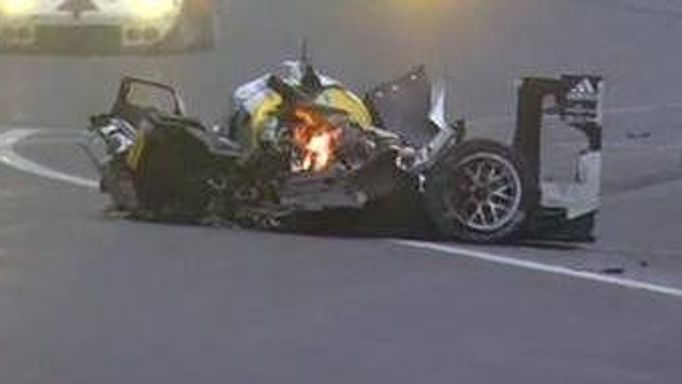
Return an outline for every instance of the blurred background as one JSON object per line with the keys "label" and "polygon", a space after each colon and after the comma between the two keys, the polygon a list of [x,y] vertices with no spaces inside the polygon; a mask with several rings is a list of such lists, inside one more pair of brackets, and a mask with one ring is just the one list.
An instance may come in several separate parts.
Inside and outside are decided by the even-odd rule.
{"label": "blurred background", "polygon": [[[0,178],[0,383],[195,383],[256,382],[449,383],[539,382],[550,376],[574,383],[680,383],[680,305],[674,298],[570,278],[533,273],[371,239],[302,237],[234,230],[140,223],[104,218],[105,197],[95,191],[31,176],[3,166]],[[604,206],[599,218],[598,241],[583,248],[481,247],[480,251],[548,266],[604,275],[604,281],[621,278],[679,288],[682,278],[680,194],[682,190],[682,55],[678,50],[682,27],[682,2],[675,0],[221,0],[215,9],[216,49],[191,53],[144,55],[58,55],[45,52],[0,54],[0,133],[17,134],[11,128],[47,128],[17,144],[5,135],[5,157],[15,152],[32,161],[68,175],[96,179],[96,172],[77,144],[91,115],[109,110],[122,75],[132,75],[170,82],[182,91],[191,114],[211,124],[228,112],[230,96],[236,86],[265,72],[285,59],[298,57],[302,39],[307,37],[316,66],[360,92],[425,63],[435,77],[446,73],[453,93],[450,109],[471,121],[472,134],[495,134],[497,139],[507,139],[514,129],[515,81],[522,76],[588,72],[605,76],[607,82],[604,154]],[[563,150],[564,136],[553,142]]]}
{"label": "blurred background", "polygon": [[[682,25],[674,2],[659,0],[646,3],[624,0],[484,0],[218,0],[215,11],[217,38],[215,50],[190,54],[154,55],[96,55],[0,54],[0,124],[78,128],[84,126],[90,113],[105,111],[110,105],[120,76],[135,75],[171,82],[182,90],[192,114],[209,121],[218,120],[228,107],[230,95],[235,86],[267,70],[284,59],[296,57],[303,37],[309,41],[314,61],[319,67],[360,91],[396,76],[419,64],[427,64],[435,77],[446,73],[454,93],[452,107],[459,115],[489,122],[513,112],[514,80],[523,75],[555,75],[564,71],[598,73],[607,77],[609,86],[608,104],[614,107],[675,101],[682,76],[674,50]],[[642,23],[644,17],[655,22]]]}

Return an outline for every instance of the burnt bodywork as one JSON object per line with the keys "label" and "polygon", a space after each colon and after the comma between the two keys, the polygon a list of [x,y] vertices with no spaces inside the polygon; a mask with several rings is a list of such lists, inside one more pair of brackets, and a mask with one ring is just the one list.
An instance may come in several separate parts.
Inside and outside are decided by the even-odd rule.
{"label": "burnt bodywork", "polygon": [[[361,99],[333,79],[327,78],[305,62],[289,63],[289,74],[274,73],[246,85],[235,92],[235,105],[228,124],[211,128],[185,116],[184,106],[176,91],[165,85],[132,78],[123,79],[113,111],[92,118],[90,130],[96,134],[98,144],[87,147],[102,175],[102,190],[110,195],[116,209],[144,219],[194,221],[216,218],[246,226],[292,229],[303,228],[301,217],[313,217],[314,226],[330,227],[342,222],[352,229],[370,222],[379,226],[422,228],[440,236],[476,242],[499,242],[551,232],[569,234],[566,239],[586,240],[591,237],[593,218],[598,206],[601,132],[599,110],[602,84],[599,78],[581,76],[556,79],[526,79],[520,87],[517,132],[513,146],[485,140],[467,140],[465,122],[448,123],[445,111],[446,97],[444,84],[431,85],[423,67],[375,88]],[[575,183],[560,186],[540,180],[540,139],[544,115],[557,115],[587,135],[590,145],[581,158]],[[139,89],[155,95],[144,103],[134,98]],[[556,109],[545,111],[543,101],[554,96]]]}

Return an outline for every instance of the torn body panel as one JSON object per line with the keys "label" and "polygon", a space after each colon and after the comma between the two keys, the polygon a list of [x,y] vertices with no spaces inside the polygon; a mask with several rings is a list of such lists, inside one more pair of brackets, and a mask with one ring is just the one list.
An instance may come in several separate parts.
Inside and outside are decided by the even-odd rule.
{"label": "torn body panel", "polygon": [[[405,228],[419,222],[442,237],[484,243],[510,241],[533,232],[546,217],[569,221],[595,213],[599,203],[601,131],[599,120],[601,79],[589,77],[564,77],[560,79],[526,79],[520,87],[517,131],[514,146],[483,140],[465,140],[465,122],[448,123],[445,83],[431,85],[424,69],[419,68],[398,79],[375,88],[363,99],[337,81],[319,73],[307,62],[288,62],[269,74],[244,85],[235,91],[229,125],[208,129],[199,122],[185,117],[184,105],[177,92],[170,87],[136,79],[125,79],[111,114],[93,119],[91,129],[106,141],[115,136],[114,121],[124,121],[133,128],[132,145],[107,145],[109,168],[118,172],[102,178],[115,187],[106,189],[116,201],[117,184],[126,185],[124,199],[132,189],[137,206],[117,205],[137,212],[136,216],[161,219],[217,217],[248,226],[282,228],[290,217],[305,214],[331,218],[331,212],[341,211],[372,214],[352,215],[363,223],[378,221]],[[589,145],[581,157],[574,181],[565,185],[542,180],[540,150],[544,116],[556,116],[585,135]],[[162,93],[150,103],[131,97],[139,86]],[[546,110],[544,100],[551,97],[556,108]]]}

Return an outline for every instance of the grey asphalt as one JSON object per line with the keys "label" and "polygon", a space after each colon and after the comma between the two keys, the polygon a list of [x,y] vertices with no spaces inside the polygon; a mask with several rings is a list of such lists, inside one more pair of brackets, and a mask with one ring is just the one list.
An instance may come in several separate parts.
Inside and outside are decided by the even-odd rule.
{"label": "grey asphalt", "polygon": [[[106,199],[95,191],[33,176],[2,166],[0,170],[0,383],[500,383],[679,383],[682,378],[682,298],[406,247],[384,238],[323,238],[228,229],[135,223],[104,215]],[[466,248],[510,257],[593,272],[622,268],[620,277],[682,289],[682,207],[682,154],[679,55],[676,50],[682,25],[682,8],[673,1],[595,0],[494,0],[484,1],[350,0],[230,0],[221,11],[221,44],[216,52],[185,56],[155,57],[86,57],[0,56],[0,127],[41,127],[49,130],[16,146],[21,155],[65,173],[95,177],[75,143],[90,114],[108,108],[120,75],[133,74],[171,81],[183,90],[190,110],[207,122],[220,120],[227,109],[230,89],[288,56],[295,58],[301,36],[309,38],[315,62],[360,91],[424,61],[438,72],[447,72],[455,94],[452,110],[472,119],[474,133],[508,138],[512,128],[507,117],[514,109],[513,81],[521,75],[596,72],[608,78],[605,157],[605,199],[596,243],[569,250],[534,246]]]}

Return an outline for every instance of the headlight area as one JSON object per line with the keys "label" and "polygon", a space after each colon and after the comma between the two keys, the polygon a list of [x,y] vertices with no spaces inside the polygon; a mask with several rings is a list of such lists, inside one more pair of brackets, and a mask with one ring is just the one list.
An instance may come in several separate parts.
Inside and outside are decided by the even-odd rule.
{"label": "headlight area", "polygon": [[29,16],[36,11],[38,4],[38,0],[0,0],[0,17],[13,18],[19,18]]}
{"label": "headlight area", "polygon": [[0,46],[21,47],[35,46],[40,50],[43,46],[56,47],[57,51],[70,42],[80,46],[92,45],[96,48],[103,46],[112,47],[111,49],[146,47],[161,43],[178,23],[186,0],[106,0],[116,1],[118,5],[108,13],[104,7],[99,12],[87,12],[76,21],[69,12],[51,12],[44,9],[45,2],[61,3],[55,0],[0,0]]}
{"label": "headlight area", "polygon": [[25,22],[36,12],[38,5],[38,0],[0,0],[0,20],[2,20],[2,24],[0,24],[0,41],[5,44],[18,45],[22,46],[29,45],[33,42],[35,37],[33,28]]}
{"label": "headlight area", "polygon": [[159,42],[163,40],[176,24],[179,17],[182,11],[184,0],[123,0],[134,18],[126,22],[122,28],[122,43],[124,47],[134,47],[145,46]]}
{"label": "headlight area", "polygon": [[[165,17],[172,13],[181,9],[182,3],[183,0],[124,0],[126,7],[137,17],[144,20],[151,20]],[[18,1],[22,0],[15,0]]]}

